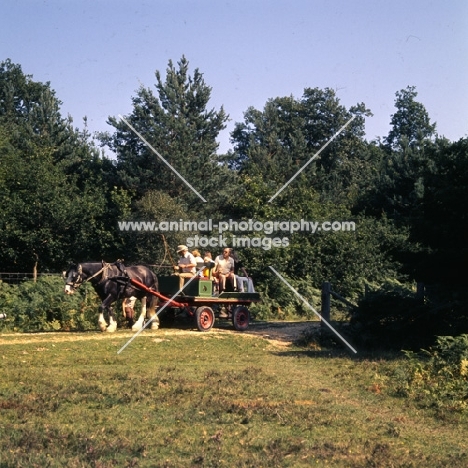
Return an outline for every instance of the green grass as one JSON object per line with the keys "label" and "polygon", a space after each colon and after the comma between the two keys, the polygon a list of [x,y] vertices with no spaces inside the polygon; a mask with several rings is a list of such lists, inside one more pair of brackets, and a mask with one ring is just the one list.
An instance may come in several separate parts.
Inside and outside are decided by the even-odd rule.
{"label": "green grass", "polygon": [[0,335],[0,467],[127,467],[302,467],[319,466],[354,467],[421,467],[468,466],[467,417],[457,413],[443,415],[420,409],[406,399],[393,397],[387,375],[399,362],[399,358],[354,357],[344,353],[293,347],[275,347],[262,338],[224,333],[167,334],[161,331],[141,333],[120,355],[116,353],[133,334],[123,331],[111,335],[92,333],[16,335]]}

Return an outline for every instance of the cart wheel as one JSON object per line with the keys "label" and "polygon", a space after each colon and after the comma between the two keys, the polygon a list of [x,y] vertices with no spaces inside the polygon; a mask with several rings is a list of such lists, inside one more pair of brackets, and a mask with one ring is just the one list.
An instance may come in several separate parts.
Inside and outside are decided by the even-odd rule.
{"label": "cart wheel", "polygon": [[196,321],[199,331],[205,332],[210,330],[214,324],[215,318],[213,310],[209,307],[205,306],[201,306],[196,311]]}
{"label": "cart wheel", "polygon": [[233,327],[238,331],[244,331],[248,328],[250,319],[250,314],[248,308],[244,306],[237,306],[233,311],[232,317]]}

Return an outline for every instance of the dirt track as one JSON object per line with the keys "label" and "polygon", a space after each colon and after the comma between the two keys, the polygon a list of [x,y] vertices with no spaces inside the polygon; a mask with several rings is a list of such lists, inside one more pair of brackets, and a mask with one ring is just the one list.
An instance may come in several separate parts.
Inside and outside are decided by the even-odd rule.
{"label": "dirt track", "polygon": [[[301,337],[302,333],[311,327],[319,326],[320,323],[316,321],[310,322],[252,322],[249,327],[245,332],[238,332],[233,329],[232,324],[226,321],[221,321],[207,333],[220,335],[225,334],[237,334],[248,337],[255,336],[266,339],[272,344],[279,346],[288,346],[295,340]],[[128,330],[124,330],[120,329],[115,333],[90,332],[86,333],[62,332],[36,333],[0,334],[0,345],[5,344],[18,344],[52,342],[83,341],[122,338],[131,338],[135,333]],[[173,327],[168,328],[162,328],[156,331],[146,330],[142,332],[145,336],[152,336],[156,339],[179,335],[206,336],[206,333],[203,333],[193,328],[183,327],[179,328]]]}

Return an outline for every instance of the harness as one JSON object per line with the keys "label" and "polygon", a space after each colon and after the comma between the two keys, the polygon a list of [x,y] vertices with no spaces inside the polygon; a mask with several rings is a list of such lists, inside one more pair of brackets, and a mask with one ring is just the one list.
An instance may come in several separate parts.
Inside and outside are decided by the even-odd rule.
{"label": "harness", "polygon": [[130,277],[129,277],[122,260],[118,259],[114,264],[117,268],[123,275],[124,276],[119,276],[112,278],[108,278],[111,280],[116,281],[116,282],[120,287],[118,291],[117,296],[119,299],[123,295],[127,287],[130,282]]}
{"label": "harness", "polygon": [[[110,264],[102,261],[102,268],[90,277],[83,280],[82,275],[82,265],[80,264],[78,265],[77,270],[78,275],[74,281],[66,284],[75,289],[84,283],[90,281],[95,278],[102,274],[102,276],[99,283],[109,280],[114,281],[118,284],[117,299],[122,297],[127,287],[130,282],[130,277],[129,277],[122,260],[117,260],[114,264]],[[109,277],[108,273],[112,266],[116,266],[118,270],[121,274],[113,277]]]}

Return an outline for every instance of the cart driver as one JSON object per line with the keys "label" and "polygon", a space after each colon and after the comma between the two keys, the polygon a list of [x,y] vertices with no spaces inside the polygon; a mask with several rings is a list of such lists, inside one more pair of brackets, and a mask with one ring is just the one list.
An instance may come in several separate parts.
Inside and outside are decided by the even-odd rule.
{"label": "cart driver", "polygon": [[179,245],[177,248],[177,252],[179,255],[178,266],[174,267],[176,271],[175,275],[179,276],[179,290],[183,290],[185,278],[190,278],[196,275],[196,261],[194,256],[188,251],[188,247],[184,245]]}

